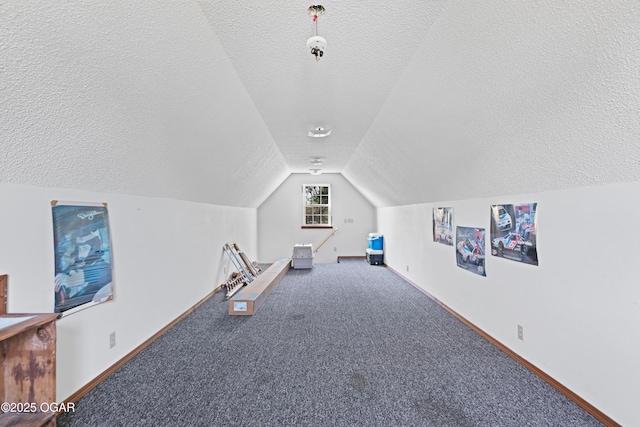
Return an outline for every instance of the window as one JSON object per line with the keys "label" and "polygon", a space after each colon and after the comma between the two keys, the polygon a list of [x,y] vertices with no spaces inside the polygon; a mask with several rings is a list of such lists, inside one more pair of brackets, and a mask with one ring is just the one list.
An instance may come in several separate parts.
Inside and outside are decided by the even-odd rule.
{"label": "window", "polygon": [[303,227],[331,227],[330,185],[303,185]]}

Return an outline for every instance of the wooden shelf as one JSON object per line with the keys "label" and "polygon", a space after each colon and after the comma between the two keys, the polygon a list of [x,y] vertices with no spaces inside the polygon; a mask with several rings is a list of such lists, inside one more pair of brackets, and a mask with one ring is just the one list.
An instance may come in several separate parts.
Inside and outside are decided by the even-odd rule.
{"label": "wooden shelf", "polygon": [[2,346],[0,357],[2,369],[0,373],[0,392],[3,402],[16,405],[12,410],[18,410],[26,404],[33,404],[37,413],[27,412],[22,413],[8,411],[0,414],[0,426],[55,426],[56,413],[50,411],[40,412],[42,404],[48,404],[55,403],[56,375],[56,320],[60,314],[5,314],[0,316],[0,326],[9,324],[0,329],[0,339]]}
{"label": "wooden shelf", "polygon": [[56,412],[49,412],[47,413],[25,413],[21,414],[15,413],[5,413],[0,416],[0,426],[5,427],[14,427],[12,426],[21,427],[56,427]]}

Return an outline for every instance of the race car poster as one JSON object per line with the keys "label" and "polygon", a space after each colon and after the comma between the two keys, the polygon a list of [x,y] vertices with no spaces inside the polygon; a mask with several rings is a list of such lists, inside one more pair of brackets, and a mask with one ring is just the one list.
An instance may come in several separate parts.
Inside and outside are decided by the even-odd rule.
{"label": "race car poster", "polygon": [[492,255],[516,261],[533,265],[538,265],[538,259],[536,245],[536,235],[537,231],[536,222],[536,211],[537,203],[528,203],[530,204],[510,205],[491,205],[491,230],[490,234]]}
{"label": "race car poster", "polygon": [[482,276],[486,276],[485,263],[485,228],[459,227],[456,227],[456,257],[458,266],[469,271]]}
{"label": "race car poster", "polygon": [[453,208],[449,207],[442,207],[438,208],[433,208],[433,241],[447,245],[453,246],[453,231],[452,227],[453,219]]}
{"label": "race car poster", "polygon": [[75,203],[52,201],[52,209],[54,236],[55,270],[54,286],[55,302],[54,311],[66,315],[105,301],[112,299],[112,270],[111,247],[107,205],[101,204]]}

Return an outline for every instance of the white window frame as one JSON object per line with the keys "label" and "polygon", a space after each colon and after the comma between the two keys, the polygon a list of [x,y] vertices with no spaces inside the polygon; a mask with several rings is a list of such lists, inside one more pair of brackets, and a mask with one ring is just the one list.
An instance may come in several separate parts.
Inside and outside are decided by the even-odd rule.
{"label": "white window frame", "polygon": [[[332,228],[331,202],[331,184],[303,184],[302,189],[302,228]],[[311,201],[307,199],[307,188],[314,187],[327,188],[327,203],[311,203]],[[326,217],[327,221],[326,223],[319,222],[315,222],[315,218],[321,218],[322,216]],[[307,207],[312,210],[319,209],[320,212],[315,211],[309,214],[307,212]],[[308,223],[308,214],[312,217],[310,223]],[[322,197],[326,195],[320,194],[318,195]],[[326,209],[324,212],[321,210]]]}

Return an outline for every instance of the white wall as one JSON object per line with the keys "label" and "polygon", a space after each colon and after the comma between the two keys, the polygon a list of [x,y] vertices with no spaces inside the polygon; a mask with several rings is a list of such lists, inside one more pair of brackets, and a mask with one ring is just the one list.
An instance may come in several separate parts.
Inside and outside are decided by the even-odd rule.
{"label": "white wall", "polygon": [[[234,239],[251,258],[257,257],[257,207],[289,174],[288,168],[215,34],[196,2],[152,1],[73,2],[54,0],[47,2],[3,2],[0,6],[0,242],[0,273],[9,274],[9,310],[13,312],[52,312],[54,263],[51,200],[108,202],[111,225],[114,267],[114,300],[58,320],[57,399],[64,400],[205,296],[225,280],[222,244]],[[254,166],[250,175],[227,167],[239,158]],[[116,347],[109,349],[109,333],[116,331]],[[253,141],[257,146],[249,150],[238,141]]]}
{"label": "white wall", "polygon": [[[638,283],[638,246],[640,232],[636,226],[640,205],[636,196],[640,191],[640,182],[492,198],[484,198],[383,208],[378,209],[379,232],[384,233],[387,264],[533,364],[623,425],[640,425],[640,414],[637,410],[637,398],[640,394],[640,342],[637,338],[640,327],[640,287]],[[483,227],[489,232],[490,204],[537,202],[537,218],[539,266],[527,265],[493,256],[486,257],[486,278],[456,267],[455,248],[432,242],[431,212],[434,207],[452,206],[454,210],[454,225]],[[517,339],[517,324],[524,326],[524,342]]]}
{"label": "white wall", "polygon": [[[107,202],[109,211],[114,268],[114,299],[64,317],[57,322],[57,399],[61,401],[75,392],[195,304],[226,279],[225,269],[231,268],[221,246],[228,241],[236,241],[252,260],[257,252],[256,209],[226,207],[156,198],[119,195],[9,184],[0,184],[0,273],[9,275],[9,312],[54,312],[53,278],[54,274],[53,232],[50,201],[54,200],[88,202]],[[109,335],[116,331],[116,347],[109,349]]]}
{"label": "white wall", "polygon": [[[326,174],[315,176],[308,174],[292,174],[258,209],[258,252],[260,262],[270,263],[283,258],[291,258],[294,244],[312,243],[315,249],[331,231],[327,229],[302,229],[303,210],[302,203],[302,185],[307,184],[331,184],[331,202],[333,226],[339,230],[318,250],[313,263],[335,263],[338,256],[364,256],[367,245],[368,234],[376,231],[375,219],[376,215],[374,207],[340,174]],[[353,223],[345,223],[345,219],[353,219]]]}

